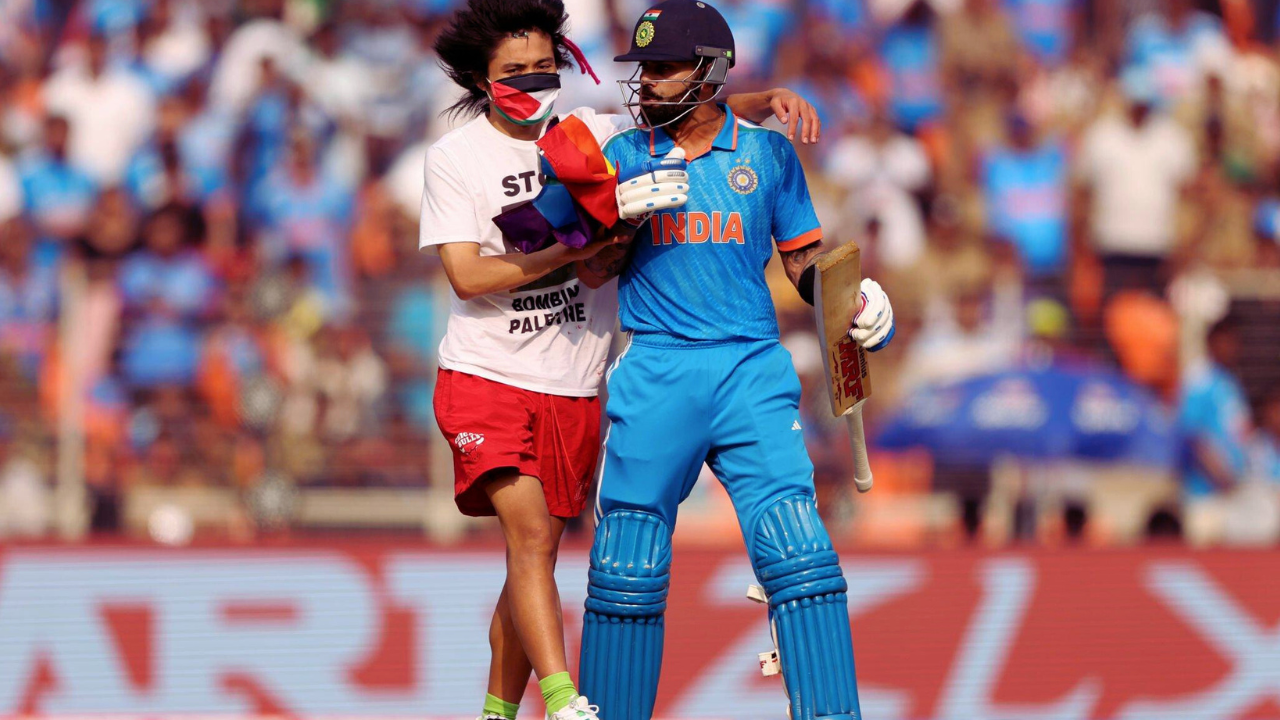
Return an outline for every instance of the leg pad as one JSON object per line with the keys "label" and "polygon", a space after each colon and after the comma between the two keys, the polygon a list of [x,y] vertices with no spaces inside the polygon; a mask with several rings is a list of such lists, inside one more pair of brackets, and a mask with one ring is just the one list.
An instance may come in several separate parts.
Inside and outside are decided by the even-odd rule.
{"label": "leg pad", "polygon": [[663,614],[666,608],[671,559],[671,530],[659,516],[639,511],[616,511],[603,516],[598,527],[591,553],[588,590],[580,662],[580,691],[610,720],[649,720],[653,713],[663,649],[664,631]]}
{"label": "leg pad", "polygon": [[768,594],[771,622],[778,649],[793,720],[816,720],[820,718],[845,718],[856,720],[860,715],[846,592],[848,587],[839,566],[836,553],[811,497],[801,495],[781,499],[768,508],[757,522],[752,540],[751,558],[757,576]]}

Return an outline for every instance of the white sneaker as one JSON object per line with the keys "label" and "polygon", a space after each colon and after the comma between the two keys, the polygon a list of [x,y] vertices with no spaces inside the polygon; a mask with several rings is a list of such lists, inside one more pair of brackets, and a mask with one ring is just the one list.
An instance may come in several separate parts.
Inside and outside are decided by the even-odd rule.
{"label": "white sneaker", "polygon": [[580,695],[574,698],[569,704],[554,714],[548,714],[548,720],[598,720],[599,707],[589,704],[586,698]]}

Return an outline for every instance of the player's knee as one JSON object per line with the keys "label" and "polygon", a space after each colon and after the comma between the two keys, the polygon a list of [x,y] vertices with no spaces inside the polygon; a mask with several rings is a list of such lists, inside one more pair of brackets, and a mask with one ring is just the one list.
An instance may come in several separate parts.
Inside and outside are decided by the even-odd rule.
{"label": "player's knee", "polygon": [[814,499],[806,495],[795,495],[780,499],[767,508],[756,522],[750,544],[753,567],[769,598],[770,605],[774,607],[796,600],[831,595],[843,595],[847,590],[847,584],[839,567],[838,558],[828,534],[817,511]]}
{"label": "player's knee", "polygon": [[664,520],[653,514],[635,511],[615,511],[605,515],[600,521],[592,548],[586,609],[591,612],[618,617],[646,617],[660,615],[665,611],[671,561],[671,530]]}
{"label": "player's knee", "polygon": [[512,523],[505,528],[507,551],[509,561],[543,563],[554,564],[558,543],[558,537],[549,518],[535,518]]}

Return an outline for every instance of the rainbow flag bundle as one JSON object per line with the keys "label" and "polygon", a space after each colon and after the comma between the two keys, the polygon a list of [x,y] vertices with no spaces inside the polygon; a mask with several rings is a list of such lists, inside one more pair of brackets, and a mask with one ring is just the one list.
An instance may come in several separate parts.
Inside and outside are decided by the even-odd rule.
{"label": "rainbow flag bundle", "polygon": [[593,233],[590,218],[578,208],[567,188],[546,178],[542,189],[537,197],[509,209],[492,219],[502,232],[506,240],[520,252],[528,254],[545,248],[556,242],[578,249],[589,243]]}
{"label": "rainbow flag bundle", "polygon": [[493,219],[508,241],[523,253],[535,252],[557,242],[580,249],[590,241],[597,226],[612,227],[618,220],[616,197],[617,172],[605,157],[589,128],[577,117],[569,117],[553,126],[538,142],[543,183],[542,190],[536,198],[509,209]]}

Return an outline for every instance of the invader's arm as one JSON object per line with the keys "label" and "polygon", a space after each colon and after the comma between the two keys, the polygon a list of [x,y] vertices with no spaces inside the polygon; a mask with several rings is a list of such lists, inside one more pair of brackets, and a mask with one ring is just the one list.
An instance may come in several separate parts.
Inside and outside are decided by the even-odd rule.
{"label": "invader's arm", "polygon": [[630,257],[636,228],[626,223],[619,223],[615,228],[602,230],[596,239],[607,241],[602,250],[591,257],[576,263],[577,276],[583,284],[592,289],[599,288],[612,279],[620,275]]}
{"label": "invader's arm", "polygon": [[785,126],[788,139],[794,142],[799,132],[800,141],[804,144],[817,143],[820,137],[821,122],[814,106],[795,92],[785,88],[775,88],[761,92],[736,94],[727,97],[726,103],[737,116],[758,124],[774,116]]}

